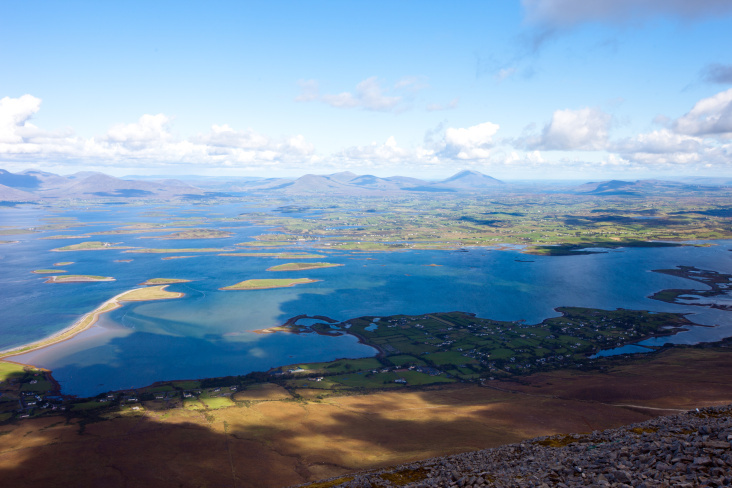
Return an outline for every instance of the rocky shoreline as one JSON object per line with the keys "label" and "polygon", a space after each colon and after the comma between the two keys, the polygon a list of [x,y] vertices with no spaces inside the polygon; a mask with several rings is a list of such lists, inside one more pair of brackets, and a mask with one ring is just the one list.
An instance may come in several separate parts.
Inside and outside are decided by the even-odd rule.
{"label": "rocky shoreline", "polygon": [[312,488],[460,487],[570,487],[583,486],[642,487],[715,487],[732,485],[732,405],[699,409],[614,429],[589,433],[542,437],[496,448],[448,456],[301,485]]}

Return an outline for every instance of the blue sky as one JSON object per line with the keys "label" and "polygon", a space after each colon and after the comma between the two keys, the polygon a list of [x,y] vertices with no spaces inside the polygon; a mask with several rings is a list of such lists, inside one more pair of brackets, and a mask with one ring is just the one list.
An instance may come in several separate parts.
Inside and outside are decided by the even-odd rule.
{"label": "blue sky", "polygon": [[679,0],[367,1],[280,1],[144,2],[59,2],[55,1],[3,2],[0,18],[0,167],[13,171],[34,168],[65,174],[92,169],[112,174],[180,174],[288,176],[349,170],[361,174],[446,177],[462,169],[473,169],[504,179],[566,178],[593,179],[622,177],[626,179],[685,175],[732,176],[732,4],[726,0]]}

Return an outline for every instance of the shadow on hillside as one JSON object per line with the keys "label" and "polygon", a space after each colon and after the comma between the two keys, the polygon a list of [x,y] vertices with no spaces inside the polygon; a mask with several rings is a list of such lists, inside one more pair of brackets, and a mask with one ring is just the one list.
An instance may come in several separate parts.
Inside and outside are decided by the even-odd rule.
{"label": "shadow on hillside", "polygon": [[[258,443],[234,438],[216,430],[216,426],[208,426],[190,422],[170,424],[146,417],[110,420],[87,425],[83,434],[78,433],[78,425],[42,428],[27,435],[24,427],[33,424],[27,421],[15,431],[2,436],[3,451],[0,455],[0,485],[10,487],[157,487],[280,487],[305,481],[292,457],[282,456]],[[12,450],[10,442],[20,447]]]}
{"label": "shadow on hillside", "polygon": [[432,391],[393,393],[337,398],[321,403],[286,401],[199,412],[180,409],[163,414],[159,412],[92,422],[76,419],[65,425],[63,417],[40,418],[0,427],[6,434],[0,436],[0,485],[18,487],[154,487],[222,486],[239,488],[288,486],[316,479],[448,453],[495,446],[542,434],[579,431],[638,421],[648,418],[639,413],[597,405],[569,414],[567,409],[576,409],[577,405],[525,396],[511,398],[482,388],[461,386]]}
{"label": "shadow on hillside", "polygon": [[169,487],[220,486],[238,488],[287,486],[356,471],[451,453],[490,447],[543,435],[600,430],[645,420],[664,412],[609,405],[592,399],[633,403],[670,401],[668,407],[681,406],[687,401],[681,389],[701,403],[729,398],[729,374],[732,357],[727,350],[681,350],[638,362],[627,362],[608,373],[554,373],[525,378],[523,384],[500,383],[503,388],[524,389],[521,393],[461,384],[432,389],[392,391],[315,400],[261,402],[216,410],[195,411],[188,409],[154,411],[95,422],[93,412],[88,418],[65,421],[64,417],[48,417],[0,426],[0,487]]}

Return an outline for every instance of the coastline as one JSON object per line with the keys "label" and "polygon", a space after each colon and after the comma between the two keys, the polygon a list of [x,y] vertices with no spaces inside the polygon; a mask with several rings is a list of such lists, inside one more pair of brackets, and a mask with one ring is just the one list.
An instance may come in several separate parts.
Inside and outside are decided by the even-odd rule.
{"label": "coastline", "polygon": [[[121,293],[106,301],[96,309],[86,314],[70,327],[44,340],[37,342],[38,346],[21,352],[10,350],[0,352],[0,362],[8,362],[37,369],[47,374],[47,379],[53,383],[55,390],[60,392],[60,386],[52,375],[52,371],[32,364],[8,359],[14,356],[40,350],[52,345],[60,343],[70,339],[93,326],[102,314],[121,307],[125,301],[148,301],[157,299],[121,299],[124,295],[147,288],[137,288]],[[281,325],[247,332],[258,334],[286,333],[299,334],[304,330],[296,330],[298,319],[316,319],[326,323],[344,324],[327,316],[302,314],[291,318]],[[388,352],[378,344],[369,341],[367,337],[352,330],[320,330],[316,328],[308,330],[318,335],[333,336],[351,335],[359,343],[374,349],[375,353],[373,357],[377,358],[387,356]],[[684,325],[703,327],[714,327],[708,325],[698,324],[689,320],[685,317],[688,313],[680,313],[683,325],[646,335],[636,338],[631,344],[636,344],[647,339],[672,335],[688,330]],[[173,382],[185,381],[187,380],[161,380],[145,386],[131,389],[130,391],[135,391]],[[560,312],[563,317],[568,317],[568,307],[555,307],[555,311]],[[178,292],[166,292],[174,295],[165,298],[177,298],[185,294]],[[653,352],[659,352],[664,348],[644,346],[649,348]],[[109,390],[118,393],[129,389]],[[266,372],[270,373],[278,368],[275,366]],[[82,326],[82,322],[86,319],[91,320]],[[32,343],[22,347],[32,346],[37,343]],[[76,330],[71,331],[76,326],[81,326]],[[159,288],[164,288],[168,285],[160,285]],[[339,358],[331,361],[338,361],[345,358]],[[69,334],[65,337],[61,337],[64,333]],[[105,309],[106,305],[111,308]],[[13,354],[4,355],[8,352]]]}
{"label": "coastline", "polygon": [[[302,332],[299,330],[294,330],[293,327],[297,326],[296,322],[301,319],[311,319],[320,320],[332,324],[338,323],[338,321],[329,317],[321,315],[315,315],[311,316],[306,314],[301,314],[290,318],[286,321],[283,324],[250,331],[251,333],[260,334],[270,334],[279,332],[298,334]],[[315,333],[322,335],[327,335],[316,330]]]}
{"label": "coastline", "polygon": [[[27,365],[17,361],[9,361],[8,358],[40,350],[56,344],[64,342],[71,339],[95,325],[102,314],[107,313],[121,307],[123,302],[128,301],[147,301],[156,299],[123,299],[122,297],[137,289],[131,289],[118,294],[104,302],[92,311],[85,314],[70,326],[43,339],[2,351],[0,351],[0,361],[8,361],[13,363]],[[175,291],[174,295],[166,298],[180,298],[185,294]],[[163,285],[159,288],[162,290],[168,285]]]}

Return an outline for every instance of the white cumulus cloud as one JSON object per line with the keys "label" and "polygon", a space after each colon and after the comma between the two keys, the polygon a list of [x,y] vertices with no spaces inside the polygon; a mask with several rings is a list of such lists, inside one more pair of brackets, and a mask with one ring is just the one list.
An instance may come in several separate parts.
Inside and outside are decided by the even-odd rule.
{"label": "white cumulus cloud", "polygon": [[31,95],[27,94],[17,98],[3,97],[0,101],[0,143],[18,143],[25,142],[26,137],[35,131],[35,126],[28,122],[33,115],[38,112],[40,108],[41,100]]}
{"label": "white cumulus cloud", "polygon": [[118,124],[109,129],[104,138],[108,142],[121,144],[131,148],[138,147],[143,147],[152,142],[157,143],[171,140],[172,136],[169,130],[169,126],[170,118],[163,114],[154,115],[144,114],[137,122],[129,124]]}
{"label": "white cumulus cloud", "polygon": [[466,128],[450,128],[446,129],[444,138],[445,146],[444,154],[459,159],[484,159],[490,156],[491,150],[494,145],[493,137],[499,129],[500,125],[490,122],[486,122]]}
{"label": "white cumulus cloud", "polygon": [[732,137],[732,88],[715,95],[701,100],[695,104],[693,108],[687,113],[678,119],[672,124],[675,131],[683,134],[696,135],[715,135],[723,137]]}
{"label": "white cumulus cloud", "polygon": [[410,156],[409,150],[399,147],[394,137],[391,136],[383,143],[372,142],[371,144],[363,146],[355,146],[347,148],[339,152],[336,156],[348,159],[361,160],[369,160],[381,162],[388,161],[394,162],[404,160]]}
{"label": "white cumulus cloud", "polygon": [[667,129],[663,129],[643,134],[639,134],[634,137],[615,142],[612,146],[613,151],[624,153],[641,153],[658,154],[674,152],[679,152],[688,153],[701,151],[703,148],[703,141],[699,138],[675,133]]}
{"label": "white cumulus cloud", "polygon": [[534,149],[555,150],[601,150],[607,145],[608,131],[612,119],[610,115],[598,109],[586,107],[578,110],[567,109],[555,111],[550,122],[544,128],[540,137],[529,137],[526,143],[527,147]]}
{"label": "white cumulus cloud", "polygon": [[314,158],[315,147],[299,134],[276,140],[251,129],[236,130],[225,124],[212,126],[210,132],[187,138],[179,138],[171,131],[172,119],[164,114],[144,114],[136,122],[116,124],[105,133],[96,137],[84,138],[75,135],[70,131],[50,132],[39,129],[28,121],[40,108],[41,100],[30,95],[17,98],[3,98],[0,102],[0,159],[7,161],[51,161],[55,164],[74,163],[93,164],[99,166],[128,166],[177,164],[218,166],[231,167],[306,164]]}

